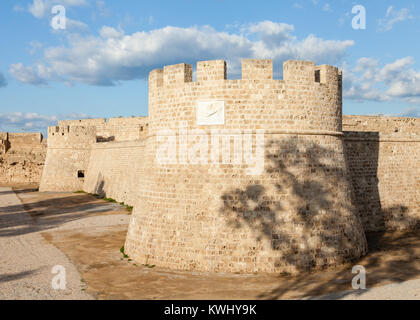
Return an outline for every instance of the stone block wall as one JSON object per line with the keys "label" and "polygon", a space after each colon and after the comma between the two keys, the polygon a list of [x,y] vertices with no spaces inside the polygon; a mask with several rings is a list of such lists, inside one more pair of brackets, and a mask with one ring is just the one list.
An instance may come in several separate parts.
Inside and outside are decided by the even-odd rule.
{"label": "stone block wall", "polygon": [[41,143],[43,139],[42,134],[40,133],[8,133],[8,139],[11,145],[22,148],[27,148],[38,147]]}
{"label": "stone block wall", "polygon": [[355,201],[364,226],[365,231],[381,231],[393,229],[401,229],[412,228],[420,225],[420,118],[405,118],[374,116],[343,116],[343,128],[345,136],[345,144],[346,156],[356,198]]}
{"label": "stone block wall", "polygon": [[39,184],[40,181],[46,154],[46,143],[41,133],[0,133],[0,184],[6,185]]}
{"label": "stone block wall", "polygon": [[96,126],[97,130],[97,138],[98,142],[123,141],[133,141],[143,139],[147,135],[147,131],[148,127],[147,117],[133,117],[131,118],[109,118],[105,124],[99,125]]}
{"label": "stone block wall", "polygon": [[[221,60],[199,62],[197,68],[197,82],[192,81],[192,66],[180,64],[152,71],[149,78],[149,133],[144,150],[144,160],[139,168],[142,173],[142,182],[136,190],[138,197],[128,231],[125,248],[129,256],[140,263],[154,264],[168,268],[217,272],[292,272],[342,263],[365,254],[367,248],[363,229],[352,199],[352,191],[344,155],[341,127],[341,74],[336,67],[316,67],[313,62],[287,61],[283,68],[284,80],[272,80],[272,62],[268,60],[243,60],[242,80],[226,80],[226,64]],[[214,163],[207,161],[193,163],[180,151],[174,161],[162,164],[156,161],[156,156],[165,141],[175,146],[175,150],[192,150],[197,140],[208,138],[209,145],[215,131],[220,129],[220,136],[228,134],[234,140],[247,132],[252,133],[252,151],[262,145],[264,166],[261,172],[251,175],[248,170],[252,166],[242,162]],[[197,105],[199,101],[224,101],[224,123],[208,126],[197,123]],[[231,143],[231,160],[241,154]],[[257,141],[256,135],[259,129],[264,132],[264,142]],[[180,129],[192,133],[183,143]],[[200,149],[199,153],[208,154],[208,149]]]}
{"label": "stone block wall", "polygon": [[139,171],[139,167],[143,161],[144,141],[138,140],[137,141],[96,143],[92,148],[83,189],[85,191],[94,194],[102,195],[133,206],[137,201],[137,193],[138,187],[142,182],[142,176]]}
{"label": "stone block wall", "polygon": [[108,120],[104,118],[92,119],[70,120],[58,121],[58,127],[75,126],[92,126],[96,128],[97,138],[98,142],[123,141],[132,141],[141,139],[145,137],[147,133],[148,124],[147,121],[147,117],[134,117],[126,118],[121,117],[117,118],[109,118]]}
{"label": "stone block wall", "polygon": [[140,160],[141,162],[143,143],[142,143],[148,131],[147,117],[132,117],[130,118],[90,119],[59,121],[59,126],[48,128],[49,140],[47,158],[41,183],[40,191],[74,191],[83,190],[91,193],[100,194],[130,205],[134,204],[136,185],[141,181],[137,178],[136,169]]}

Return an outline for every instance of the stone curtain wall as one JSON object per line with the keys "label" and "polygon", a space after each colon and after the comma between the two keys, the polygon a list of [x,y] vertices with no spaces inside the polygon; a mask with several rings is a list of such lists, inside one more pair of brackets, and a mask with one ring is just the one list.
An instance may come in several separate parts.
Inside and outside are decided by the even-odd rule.
{"label": "stone curtain wall", "polygon": [[[149,132],[144,151],[144,161],[139,169],[144,174],[137,190],[138,198],[131,220],[125,246],[127,252],[135,261],[176,269],[225,272],[292,272],[341,263],[365,254],[367,249],[363,230],[352,200],[352,192],[344,156],[341,127],[341,72],[330,66],[315,67],[312,62],[289,61],[284,64],[284,80],[273,80],[272,60],[242,60],[242,80],[226,80],[226,65],[223,60],[199,62],[197,66],[197,82],[192,82],[192,67],[183,63],[152,71],[149,78]],[[156,160],[163,134],[169,139],[179,136],[178,131],[180,127],[190,131],[200,129],[199,136],[210,136],[212,129],[229,130],[234,137],[245,130],[264,130],[263,156],[264,168],[258,175],[247,175],[247,164],[223,164],[179,162],[183,154],[178,154],[175,163],[158,164]],[[224,125],[200,126],[196,124],[196,101],[224,100]],[[182,147],[178,138],[175,143],[178,151]],[[253,139],[253,150],[257,149],[257,141]],[[195,141],[187,141],[190,150]],[[231,148],[233,156],[238,152]]]}
{"label": "stone curtain wall", "polygon": [[346,156],[355,193],[357,206],[362,220],[365,231],[380,231],[392,229],[405,229],[420,225],[420,118],[400,118],[376,116],[343,116],[343,128],[345,135],[345,142]]}
{"label": "stone curtain wall", "polygon": [[46,154],[46,143],[41,133],[0,133],[0,184],[6,185],[27,184],[39,184],[42,172]]}
{"label": "stone curtain wall", "polygon": [[83,189],[89,193],[102,195],[133,206],[136,202],[138,185],[142,183],[142,175],[139,171],[139,167],[143,161],[144,141],[139,141],[119,142],[110,142],[98,143],[94,145],[91,152],[89,164],[87,168],[87,173]]}
{"label": "stone curtain wall", "polygon": [[96,129],[97,138],[98,142],[123,141],[132,141],[144,138],[147,133],[148,123],[147,117],[133,117],[129,118],[109,118],[107,122],[106,118],[95,119],[69,120],[59,121],[57,125],[61,127],[72,126],[94,126]]}
{"label": "stone curtain wall", "polygon": [[131,118],[109,118],[107,123],[101,126],[97,126],[97,130],[98,142],[105,141],[103,142],[112,141],[133,141],[142,139],[146,136],[148,127],[148,121],[147,117],[135,117]]}
{"label": "stone curtain wall", "polygon": [[[93,119],[71,120],[59,121],[59,126],[49,128],[49,141],[47,158],[40,190],[45,191],[73,191],[84,190],[91,193],[97,193],[131,205],[134,203],[136,185],[139,180],[136,174],[137,162],[141,161],[142,153],[142,141],[148,132],[147,117],[134,117],[127,118]],[[79,171],[83,172],[84,177],[79,177]]]}

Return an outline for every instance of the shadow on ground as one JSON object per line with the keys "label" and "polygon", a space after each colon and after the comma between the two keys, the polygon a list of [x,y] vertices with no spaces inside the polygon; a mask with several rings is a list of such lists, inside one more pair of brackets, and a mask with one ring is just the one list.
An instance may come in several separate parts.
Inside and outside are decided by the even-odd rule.
{"label": "shadow on ground", "polygon": [[[96,215],[111,214],[116,211],[123,210],[119,204],[106,202],[88,194],[64,193],[38,193],[33,189],[17,188],[14,190],[21,201],[25,195],[24,205],[2,206],[0,203],[0,237],[19,235],[46,230],[57,227],[65,223]],[[31,194],[36,195],[35,200],[31,200]]]}
{"label": "shadow on ground", "polygon": [[1,274],[0,277],[0,283],[8,282],[18,280],[32,275],[36,273],[39,270],[29,270],[31,271],[26,271],[17,273],[7,274]]}
{"label": "shadow on ground", "polygon": [[282,276],[278,278],[278,286],[274,289],[259,295],[258,298],[263,299],[280,299],[288,296],[290,292],[298,292],[295,298],[313,297],[336,292],[343,292],[335,298],[343,298],[351,294],[363,294],[363,290],[352,291],[351,283],[352,279],[356,274],[351,273],[353,265],[362,265],[366,270],[367,289],[380,285],[380,286],[394,282],[401,282],[413,279],[419,278],[420,274],[420,233],[416,230],[411,231],[391,231],[386,233],[378,232],[373,232],[367,233],[367,238],[369,247],[369,251],[366,256],[351,264],[344,265],[334,270],[327,270],[323,272],[302,273],[296,276]]}

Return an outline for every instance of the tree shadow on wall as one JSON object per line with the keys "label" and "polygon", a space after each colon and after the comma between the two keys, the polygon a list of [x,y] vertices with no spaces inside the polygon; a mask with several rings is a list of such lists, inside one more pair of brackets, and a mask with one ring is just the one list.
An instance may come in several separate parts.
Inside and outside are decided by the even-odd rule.
{"label": "tree shadow on wall", "polygon": [[[273,256],[274,266],[280,269],[286,266],[293,266],[300,273],[296,276],[279,276],[279,281],[288,277],[284,284],[269,292],[261,294],[259,298],[272,299],[280,298],[291,291],[298,291],[302,293],[299,297],[315,295],[328,290],[343,290],[343,282],[326,281],[316,281],[315,271],[322,269],[327,270],[350,261],[365,254],[365,248],[354,239],[364,239],[364,231],[354,206],[354,194],[348,187],[347,164],[339,150],[294,136],[280,141],[269,141],[266,146],[266,177],[264,185],[256,181],[242,189],[236,189],[222,195],[223,205],[220,212],[225,218],[229,226],[241,231],[250,229],[258,242],[269,242]],[[420,273],[417,265],[406,265],[412,275]],[[340,278],[348,274],[352,277],[351,269],[335,275]],[[377,257],[367,263],[372,267]],[[395,210],[405,210],[403,205]],[[389,275],[389,271],[383,274]]]}
{"label": "tree shadow on wall", "polygon": [[101,197],[106,197],[106,193],[104,187],[105,189],[105,182],[102,174],[100,173],[99,172],[97,179],[94,189],[93,193],[98,195]]}
{"label": "tree shadow on wall", "polygon": [[[248,185],[244,190],[238,189],[222,195],[223,205],[221,212],[232,227],[240,228],[244,225],[253,231],[258,241],[264,239],[271,243],[271,249],[279,253],[274,265],[278,268],[293,265],[298,271],[310,270],[317,266],[339,263],[364,253],[364,248],[355,246],[354,239],[359,239],[363,244],[364,236],[357,219],[347,213],[355,213],[350,198],[343,189],[348,189],[346,170],[342,156],[334,150],[295,136],[279,141],[269,141],[266,147],[266,170],[265,175],[269,177],[269,183]],[[341,255],[342,261],[333,260],[337,252]]]}
{"label": "tree shadow on wall", "polygon": [[408,215],[408,207],[401,205],[396,205],[386,208],[382,208],[378,183],[379,141],[379,132],[363,132],[345,131],[344,148],[345,152],[346,162],[349,168],[350,177],[353,187],[355,199],[355,205],[357,209],[363,225],[366,232],[374,232],[388,229],[417,228],[419,225],[419,220]]}

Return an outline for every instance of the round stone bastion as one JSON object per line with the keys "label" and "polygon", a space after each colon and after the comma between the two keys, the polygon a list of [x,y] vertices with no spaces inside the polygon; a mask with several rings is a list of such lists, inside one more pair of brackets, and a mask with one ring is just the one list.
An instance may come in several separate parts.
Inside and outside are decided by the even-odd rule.
{"label": "round stone bastion", "polygon": [[336,67],[325,65],[315,66],[313,62],[301,61],[286,61],[283,66],[283,80],[273,79],[273,64],[271,60],[243,59],[242,64],[242,78],[235,80],[226,79],[226,61],[220,60],[198,62],[195,82],[191,64],[176,64],[152,71],[149,76],[149,129],[144,148],[144,159],[139,168],[138,195],[130,223],[125,244],[125,252],[137,262],[172,269],[211,272],[244,273],[265,272],[269,273],[286,272],[292,273],[341,264],[363,256],[368,250],[362,225],[357,214],[343,149],[342,116],[342,73]]}

